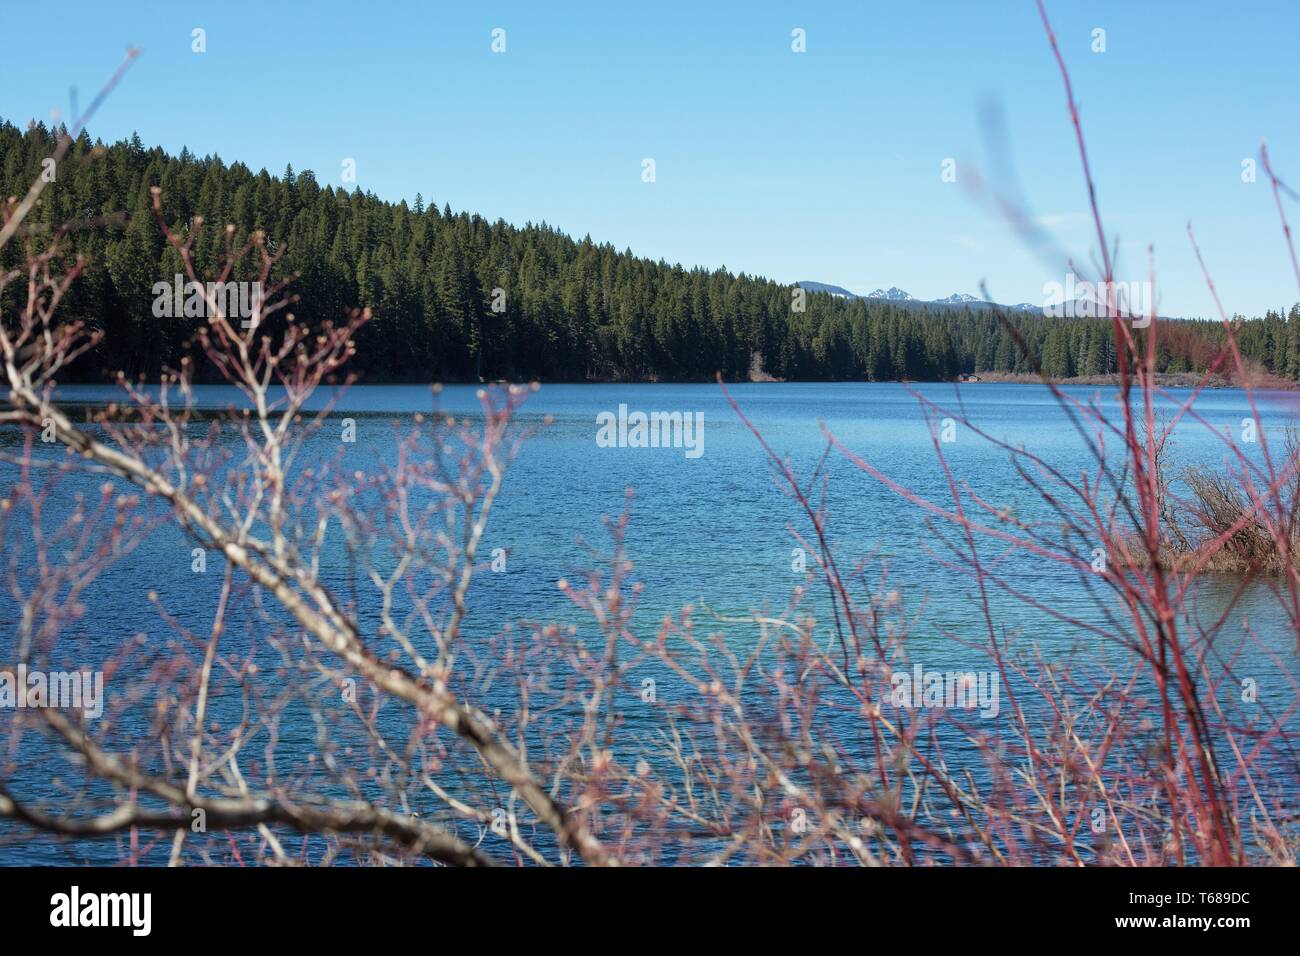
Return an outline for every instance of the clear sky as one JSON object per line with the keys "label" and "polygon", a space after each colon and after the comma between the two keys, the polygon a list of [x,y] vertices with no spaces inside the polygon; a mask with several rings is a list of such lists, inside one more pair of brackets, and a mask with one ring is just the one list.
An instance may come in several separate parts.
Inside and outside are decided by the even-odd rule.
{"label": "clear sky", "polygon": [[[133,43],[144,55],[90,126],[91,135],[114,140],[136,131],[146,144],[217,154],[278,173],[289,163],[338,184],[344,158],[356,159],[357,186],[391,200],[416,196],[516,223],[541,221],[651,257],[766,275],[783,283],[812,278],[862,292],[893,285],[925,299],[978,290],[983,278],[997,301],[1041,303],[1045,281],[1064,281],[1064,263],[1040,261],[966,187],[977,167],[990,176],[1011,161],[1031,210],[1084,262],[1097,255],[1061,84],[1032,0],[649,2],[236,2],[0,1],[0,117],[21,124],[68,109],[70,86],[85,102]],[[1121,280],[1146,278],[1146,245],[1154,242],[1161,314],[1210,315],[1212,306],[1184,231],[1191,219],[1228,310],[1253,314],[1300,299],[1266,181],[1242,183],[1242,163],[1265,137],[1279,173],[1300,187],[1300,1],[1053,2],[1047,6],[1074,78],[1108,230],[1121,241]],[[1009,150],[991,149],[984,109],[992,103],[1003,116]],[[958,183],[942,183],[942,162],[955,159]],[[806,53],[791,51],[793,29],[806,30]],[[206,30],[206,53],[191,52],[195,27]],[[505,53],[491,51],[493,28],[505,29]],[[642,182],[644,158],[655,159],[656,182]],[[1095,28],[1105,29],[1106,52],[1092,52]]]}

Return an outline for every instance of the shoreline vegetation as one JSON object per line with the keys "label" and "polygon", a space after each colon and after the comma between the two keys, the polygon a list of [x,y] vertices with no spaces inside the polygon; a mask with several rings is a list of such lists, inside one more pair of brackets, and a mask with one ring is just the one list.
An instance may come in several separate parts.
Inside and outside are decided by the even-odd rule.
{"label": "shoreline vegetation", "polygon": [[[357,187],[331,185],[289,165],[280,176],[220,158],[146,147],[138,136],[107,145],[79,130],[60,159],[59,174],[27,215],[27,235],[51,235],[70,222],[60,254],[85,257],[84,273],[60,305],[65,321],[80,321],[101,339],[60,373],[60,381],[89,383],[155,377],[191,358],[194,382],[222,381],[194,341],[206,324],[202,296],[187,294],[188,282],[217,278],[229,248],[267,250],[267,288],[288,282],[293,291],[284,311],[266,318],[263,335],[282,335],[290,314],[313,324],[356,307],[370,309],[373,319],[358,331],[354,372],[367,383],[522,381],[737,381],[949,381],[974,374],[985,380],[1030,381],[1040,372],[1053,381],[1086,384],[1119,371],[1115,334],[1111,318],[1047,316],[1025,311],[844,298],[740,272],[652,260],[585,236],[579,240],[546,223],[519,226],[415,199],[390,203]],[[1245,366],[1286,382],[1300,380],[1300,304],[1282,304],[1259,318],[1231,317]],[[1225,323],[1217,319],[1160,319],[1155,372],[1172,375],[1205,373],[1226,342]],[[0,196],[21,196],[38,177],[66,131],[36,123],[24,130],[0,119]],[[161,236],[158,221],[229,223],[229,229],[198,229],[189,252],[197,279],[182,278],[182,257]],[[0,268],[21,267],[25,251],[17,243],[0,252]],[[18,304],[11,286],[0,308]],[[155,187],[162,205],[150,208]]]}
{"label": "shoreline vegetation", "polygon": [[[1121,377],[1117,374],[1048,378],[1030,373],[979,372],[954,378],[880,379],[863,378],[830,380],[814,378],[785,379],[764,374],[724,380],[730,384],[879,384],[883,385],[954,384],[975,386],[992,384],[1121,387]],[[717,375],[681,377],[657,376],[638,378],[535,378],[530,381],[541,385],[717,385]],[[1243,384],[1225,376],[1190,373],[1156,373],[1151,381],[1157,389],[1243,389]],[[1261,391],[1300,391],[1300,382],[1260,373],[1250,378],[1250,389]],[[371,380],[359,374],[352,387],[384,387],[425,386],[430,383],[428,377],[390,378]],[[466,377],[444,377],[437,383],[445,386],[518,385],[530,382]],[[114,379],[89,380],[74,379],[60,384],[110,386],[117,383]],[[214,379],[203,381],[196,378],[195,385],[228,383]],[[5,397],[0,394],[0,407],[5,404]]]}
{"label": "shoreline vegetation", "polygon": [[[870,384],[928,384],[945,383],[969,385],[1002,384],[1120,387],[1121,377],[1117,374],[1047,378],[1031,373],[979,372],[954,378],[878,379],[865,378],[832,380],[813,378],[785,379],[763,374],[724,380],[732,384],[834,384],[847,383]],[[539,385],[616,385],[645,384],[684,385],[688,384],[717,385],[717,376],[680,377],[656,376],[637,378],[538,379]],[[1185,373],[1156,373],[1152,380],[1156,388],[1241,389],[1243,385],[1225,376]],[[1249,381],[1250,387],[1255,390],[1290,391],[1300,390],[1300,382],[1260,373]],[[444,378],[440,385],[500,385],[521,384],[505,379]],[[395,385],[425,385],[427,381],[421,378],[398,380],[368,381],[363,377],[357,380],[357,385],[380,386]]]}
{"label": "shoreline vegetation", "polygon": [[[976,386],[994,384],[1120,387],[1120,375],[1076,376],[1063,379],[1047,379],[1028,373],[990,373],[977,373],[976,378],[928,379],[782,379],[769,376],[725,381],[729,384],[865,384],[892,385],[951,384]],[[717,385],[715,376],[678,378],[668,377],[588,379],[532,379],[539,385]],[[1156,389],[1242,389],[1243,385],[1222,376],[1185,373],[1159,373],[1152,379]],[[372,381],[360,375],[351,387],[401,387],[430,385],[426,378],[387,379]],[[443,378],[437,384],[445,386],[519,385],[530,383],[501,379]],[[1250,387],[1258,391],[1300,391],[1300,383],[1282,379],[1267,378],[1251,382]],[[72,386],[112,386],[116,381],[101,379],[94,381],[75,380],[62,383]],[[193,385],[223,385],[228,383],[215,380],[197,381]],[[0,394],[0,407],[5,404],[5,397]]]}
{"label": "shoreline vegetation", "polygon": [[1171,470],[1172,434],[1166,430],[1169,421],[1161,421],[1154,446],[1154,495],[1158,510],[1159,544],[1153,550],[1136,537],[1128,542],[1119,560],[1133,569],[1150,569],[1154,564],[1165,570],[1191,576],[1203,573],[1231,575],[1246,581],[1256,576],[1280,579],[1286,572],[1295,575],[1300,559],[1300,428],[1288,424],[1276,455],[1286,469],[1274,472],[1274,487],[1263,493],[1243,462],[1227,463],[1222,471],[1199,465]]}
{"label": "shoreline vegetation", "polygon": [[[1200,387],[1213,389],[1242,388],[1242,384],[1222,375],[1207,375],[1188,372],[1156,373],[1152,381],[1156,388],[1193,388]],[[1037,375],[1022,373],[988,372],[978,374],[979,382],[967,382],[963,384],[1042,384],[1045,380]],[[1120,387],[1122,378],[1117,374],[1106,374],[1052,379],[1047,379],[1054,384],[1070,386],[1097,386]],[[1286,379],[1261,373],[1252,377],[1249,383],[1251,388],[1262,390],[1295,390],[1300,388],[1300,383]]]}

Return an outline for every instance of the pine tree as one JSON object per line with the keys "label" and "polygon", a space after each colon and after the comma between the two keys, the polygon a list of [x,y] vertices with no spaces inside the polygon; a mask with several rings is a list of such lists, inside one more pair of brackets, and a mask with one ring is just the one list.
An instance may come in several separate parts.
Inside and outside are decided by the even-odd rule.
{"label": "pine tree", "polygon": [[[224,256],[224,224],[234,224],[237,244],[261,228],[272,248],[286,250],[273,280],[297,272],[295,313],[307,321],[336,319],[352,306],[372,305],[375,317],[358,340],[357,368],[372,382],[387,378],[560,377],[696,378],[745,376],[756,353],[768,374],[788,378],[851,379],[950,378],[963,371],[1032,371],[1036,354],[1050,375],[1101,374],[1116,371],[1115,337],[1109,322],[919,308],[808,292],[805,312],[793,312],[790,286],[748,275],[651,261],[586,237],[577,241],[545,224],[518,227],[428,203],[419,192],[411,205],[319,183],[312,172],[287,165],[280,176],[184,150],[176,157],[145,147],[139,136],[101,147],[82,132],[28,222],[48,227],[72,219],[125,216],[118,228],[76,230],[67,236],[68,252],[86,256],[89,266],[62,306],[66,319],[80,319],[107,333],[104,343],[67,372],[65,379],[97,378],[118,368],[151,374],[177,360],[196,329],[194,321],[156,319],[151,312],[154,283],[172,281],[181,264],[159,233],[149,205],[149,186],[160,185],[166,218],[182,228],[198,213],[208,222],[195,239],[194,254],[200,273],[212,273]],[[1244,355],[1283,375],[1300,379],[1300,310],[1299,306],[1244,323],[1238,338]],[[22,195],[56,145],[56,132],[39,123],[24,131],[0,121],[0,195]],[[1188,368],[1224,336],[1219,322],[1188,321],[1171,329],[1161,367]],[[0,251],[0,269],[18,266],[20,243]],[[492,288],[506,289],[506,312],[491,312]],[[1004,320],[1011,322],[1030,352],[1026,357]],[[7,310],[17,292],[13,284],[3,293]]]}

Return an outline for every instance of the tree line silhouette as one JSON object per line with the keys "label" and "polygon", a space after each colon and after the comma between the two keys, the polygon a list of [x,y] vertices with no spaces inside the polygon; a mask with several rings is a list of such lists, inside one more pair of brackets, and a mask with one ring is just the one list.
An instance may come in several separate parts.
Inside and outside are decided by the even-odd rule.
{"label": "tree line silhouette", "polygon": [[[366,381],[709,379],[719,372],[732,380],[760,372],[778,378],[812,380],[940,380],[980,372],[1043,373],[1056,379],[1115,372],[1113,331],[1109,319],[1051,318],[1032,312],[999,313],[967,307],[940,308],[806,292],[760,277],[655,261],[541,224],[516,226],[415,199],[393,203],[361,190],[322,185],[311,171],[254,172],[242,163],[145,147],[138,136],[107,145],[82,134],[57,170],[46,165],[61,129],[0,125],[0,196],[21,196],[35,176],[54,176],[26,228],[47,230],[73,221],[67,249],[87,258],[87,269],[70,294],[63,313],[104,332],[104,341],[69,372],[68,378],[98,381],[117,372],[152,375],[186,355],[197,319],[155,315],[155,287],[183,270],[150,211],[150,187],[160,187],[165,215],[174,225],[205,217],[194,246],[195,262],[205,274],[215,270],[225,254],[225,223],[234,224],[237,242],[261,229],[269,248],[283,252],[276,275],[297,273],[295,314],[309,322],[338,318],[353,306],[370,306],[375,318],[358,334],[356,367]],[[1243,322],[1238,341],[1246,357],[1277,376],[1300,379],[1300,309],[1300,304]],[[1225,336],[1218,320],[1161,321],[1157,365],[1161,372],[1202,372]],[[0,259],[0,268],[18,266],[23,251],[11,246]]]}

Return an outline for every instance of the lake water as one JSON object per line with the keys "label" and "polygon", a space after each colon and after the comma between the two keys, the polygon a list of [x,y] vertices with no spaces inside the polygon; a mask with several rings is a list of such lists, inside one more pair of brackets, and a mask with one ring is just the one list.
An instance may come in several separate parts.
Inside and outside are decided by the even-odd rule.
{"label": "lake water", "polygon": [[[467,635],[482,641],[512,620],[583,622],[556,584],[558,579],[580,580],[610,543],[602,518],[620,514],[628,487],[635,490],[626,547],[643,590],[635,623],[646,630],[687,604],[725,618],[786,606],[801,581],[791,529],[809,530],[795,503],[778,487],[769,458],[714,385],[545,385],[523,406],[522,419],[537,429],[510,469],[481,554],[503,549],[505,572],[482,571],[471,592]],[[841,568],[865,559],[872,582],[887,566],[891,585],[917,617],[908,642],[912,654],[938,667],[971,665],[974,659],[962,641],[980,641],[986,633],[973,581],[944,563],[951,558],[919,509],[833,453],[826,461],[831,537]],[[924,497],[949,505],[948,488],[918,396],[901,384],[785,383],[732,385],[731,393],[776,452],[786,456],[806,479],[825,451],[824,426],[856,453]],[[163,629],[144,595],[154,590],[171,613],[201,628],[215,603],[221,574],[191,574],[189,542],[164,529],[98,581],[84,599],[92,613],[71,627],[84,638],[110,647],[138,633],[157,634]],[[936,404],[955,406],[958,394],[969,419],[995,437],[1032,450],[1074,475],[1089,462],[1081,438],[1049,392],[1038,385],[911,386]],[[328,426],[313,440],[315,453],[365,469],[393,455],[395,426],[435,407],[429,388],[367,385],[348,391]],[[1006,454],[959,426],[943,449],[956,477],[988,502],[1027,521],[1050,517],[1041,499],[1020,482]],[[683,448],[600,447],[597,417],[622,405],[631,411],[703,414],[702,454]],[[1294,673],[1297,638],[1257,586],[1237,606],[1225,635],[1240,639],[1247,620],[1254,638],[1240,666],[1248,674],[1274,674],[1276,654]],[[1001,592],[992,594],[995,618],[1019,641],[1038,644],[1048,655],[1104,660],[1117,652]],[[1097,621],[1096,601],[1074,570],[1022,554],[1008,557],[999,569],[1021,589],[1062,612]],[[1177,463],[1221,466],[1227,449],[1204,425],[1187,419],[1176,431],[1174,454]],[[1236,436],[1249,410],[1242,392],[1217,389],[1199,397],[1198,414]],[[1296,411],[1290,394],[1261,395],[1260,408],[1267,436],[1279,448]],[[42,843],[15,843],[11,834],[0,848],[0,862],[58,862],[68,851]],[[476,388],[451,386],[441,390],[437,408],[457,416],[478,414]],[[64,387],[65,404],[98,403],[119,397],[112,387]],[[1232,583],[1207,578],[1200,600],[1207,620],[1219,611]],[[1294,703],[1294,689],[1280,680],[1261,680],[1261,700],[1282,710]],[[238,399],[232,388],[197,387],[199,405],[219,409]],[[1112,414],[1119,415],[1114,390],[1079,387],[1066,390],[1081,399],[1096,396]],[[321,570],[327,583],[343,592],[350,584],[342,560]],[[716,623],[732,642],[753,641],[753,624]],[[15,610],[7,597],[0,596],[4,640],[11,643]],[[356,422],[356,441],[340,442],[343,418]],[[0,443],[11,450],[18,438],[10,432]],[[108,859],[94,848],[83,850],[92,859]],[[825,609],[815,594],[807,607]],[[13,474],[0,466],[5,488]]]}

